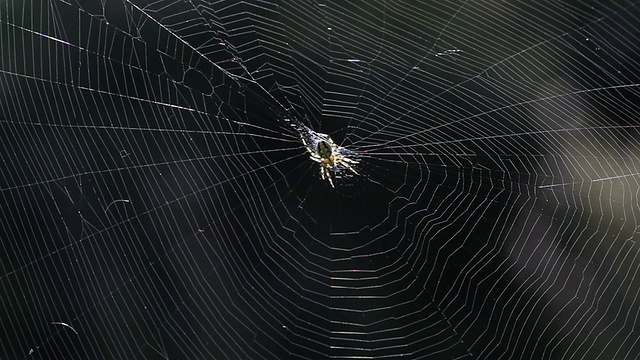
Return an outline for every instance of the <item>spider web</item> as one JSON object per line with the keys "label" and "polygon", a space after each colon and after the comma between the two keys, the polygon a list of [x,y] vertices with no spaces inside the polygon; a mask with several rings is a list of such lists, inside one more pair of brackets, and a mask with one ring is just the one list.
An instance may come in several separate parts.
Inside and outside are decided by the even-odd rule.
{"label": "spider web", "polygon": [[[0,291],[2,295],[0,357],[10,359],[318,359],[322,358],[485,359],[632,359],[640,355],[640,263],[637,231],[639,223],[640,10],[636,1],[467,2],[221,1],[24,1],[0,3]],[[322,179],[301,140],[303,129],[323,133],[359,159],[356,175],[337,179],[335,189]]]}

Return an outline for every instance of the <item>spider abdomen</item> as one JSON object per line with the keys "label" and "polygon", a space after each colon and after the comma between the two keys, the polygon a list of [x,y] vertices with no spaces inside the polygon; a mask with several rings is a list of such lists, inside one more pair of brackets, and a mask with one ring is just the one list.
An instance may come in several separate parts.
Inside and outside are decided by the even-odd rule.
{"label": "spider abdomen", "polygon": [[[332,150],[331,146],[328,142],[324,141],[319,141],[317,147],[317,154],[322,158],[326,160],[328,160],[333,157],[332,154]],[[333,161],[330,162],[333,163]]]}

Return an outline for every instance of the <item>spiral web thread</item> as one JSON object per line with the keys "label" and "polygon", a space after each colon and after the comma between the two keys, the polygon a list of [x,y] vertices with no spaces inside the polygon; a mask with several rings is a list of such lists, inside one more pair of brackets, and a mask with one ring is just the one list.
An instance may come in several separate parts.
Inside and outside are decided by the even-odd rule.
{"label": "spiral web thread", "polygon": [[[0,291],[3,295],[0,358],[240,359],[443,359],[633,359],[640,353],[640,265],[637,229],[639,225],[640,11],[637,1],[495,2],[446,1],[428,2],[258,1],[24,1],[0,3]],[[300,138],[328,134],[347,155],[358,158],[357,175],[345,176],[332,188],[323,183]]]}

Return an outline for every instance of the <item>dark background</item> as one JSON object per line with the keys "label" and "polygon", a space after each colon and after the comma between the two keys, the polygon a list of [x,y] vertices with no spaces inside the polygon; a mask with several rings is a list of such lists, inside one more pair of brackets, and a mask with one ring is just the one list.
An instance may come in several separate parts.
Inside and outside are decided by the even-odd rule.
{"label": "dark background", "polygon": [[[640,353],[638,318],[640,310],[638,171],[640,12],[635,1],[499,2],[426,2],[109,1],[4,1],[0,10],[0,359],[320,359],[325,358],[486,359],[635,359]],[[322,179],[301,140],[301,124],[330,137],[355,153],[357,175],[336,172],[335,189]]]}

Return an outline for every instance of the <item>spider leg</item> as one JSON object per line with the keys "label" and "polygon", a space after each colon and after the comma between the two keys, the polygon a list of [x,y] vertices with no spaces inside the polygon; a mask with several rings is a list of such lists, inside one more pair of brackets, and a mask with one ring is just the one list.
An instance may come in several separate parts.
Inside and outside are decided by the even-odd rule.
{"label": "spider leg", "polygon": [[330,184],[333,188],[334,186],[330,172],[328,168],[324,166],[321,166],[320,168],[320,172],[322,180],[327,180]]}
{"label": "spider leg", "polygon": [[353,174],[358,175],[358,174],[354,168],[348,164],[346,163],[348,162],[343,162],[340,164],[352,172]]}
{"label": "spider leg", "polygon": [[356,164],[359,163],[359,160],[350,159],[345,157],[343,157],[342,156],[341,161],[352,164]]}
{"label": "spider leg", "polygon": [[323,163],[323,159],[319,156],[316,154],[312,153],[310,157],[313,161],[320,163]]}
{"label": "spider leg", "polygon": [[331,175],[328,171],[328,170],[325,169],[327,172],[326,176],[332,188],[335,188]]}
{"label": "spider leg", "polygon": [[353,174],[358,175],[357,171],[353,168],[350,164],[354,165],[359,163],[359,160],[355,160],[347,158],[343,156],[337,156],[335,161],[336,165],[340,165],[346,168],[352,172]]}

